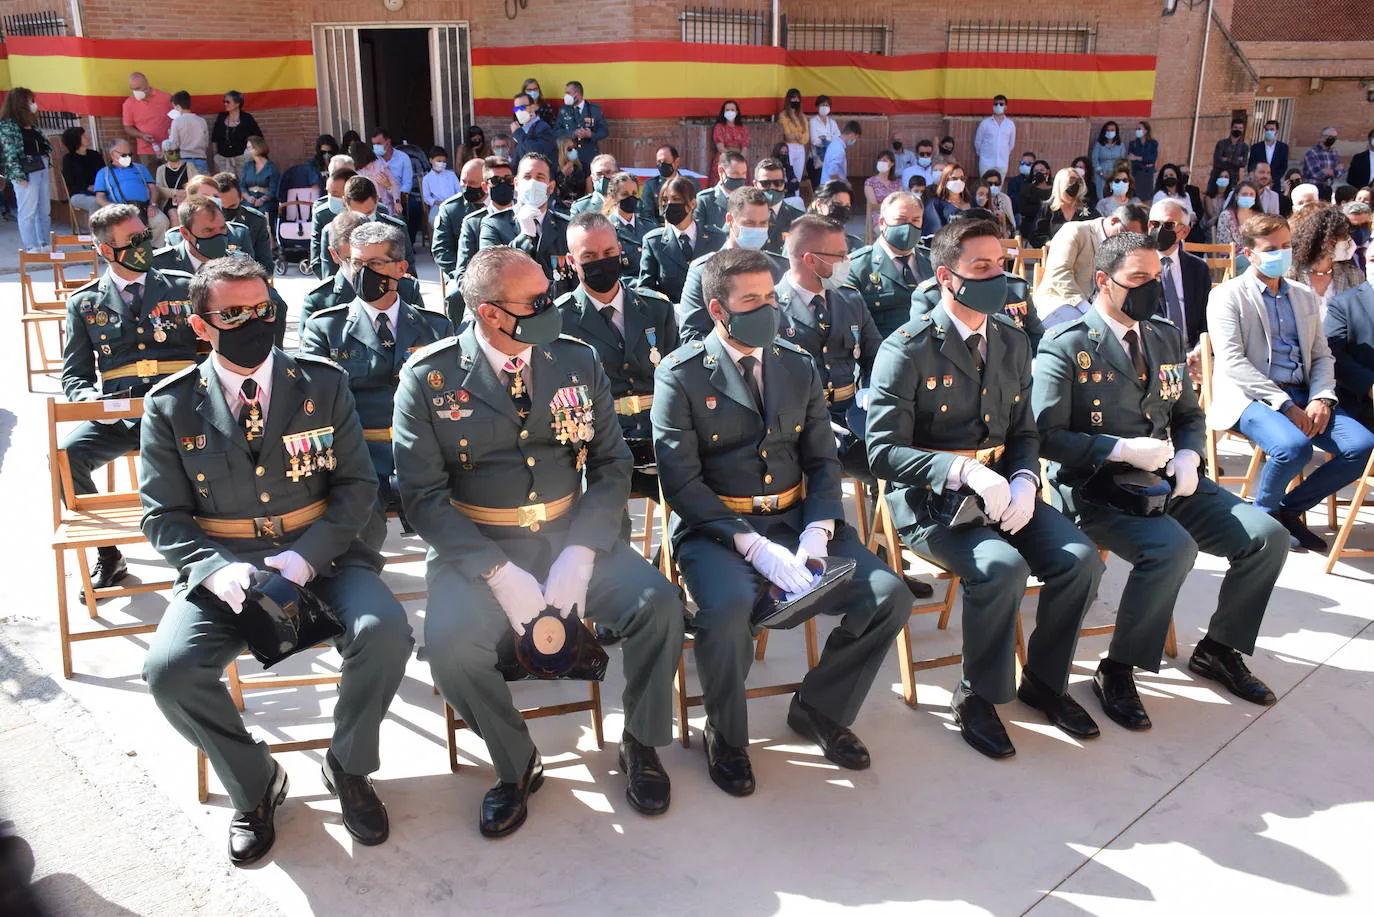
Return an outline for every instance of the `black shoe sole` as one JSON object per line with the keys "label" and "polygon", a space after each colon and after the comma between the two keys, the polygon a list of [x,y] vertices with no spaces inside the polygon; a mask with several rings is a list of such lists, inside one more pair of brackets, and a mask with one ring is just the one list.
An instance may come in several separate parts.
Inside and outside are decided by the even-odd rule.
{"label": "black shoe sole", "polygon": [[[664,798],[661,808],[649,808],[644,806],[635,799],[630,791],[630,786],[626,786],[626,798],[631,807],[641,814],[651,817],[662,815],[668,811],[671,803],[671,787]],[[628,784],[628,767],[623,751],[618,758],[619,767],[622,773],[626,776]]]}
{"label": "black shoe sole", "polygon": [[1091,732],[1085,732],[1071,728],[1066,724],[1056,720],[1051,714],[1028,697],[1022,690],[1018,689],[1017,698],[1024,704],[1042,714],[1049,723],[1071,737],[1081,739],[1094,739],[1100,737],[1100,729],[1095,729]]}
{"label": "black shoe sole", "polygon": [[[389,837],[389,820],[385,831],[378,837],[364,837],[354,832],[345,817],[342,821],[345,828],[352,837],[361,844],[367,846],[376,846],[385,842]],[[327,766],[322,766],[322,775],[325,788],[337,799],[339,795],[334,784],[329,775]]]}
{"label": "black shoe sole", "polygon": [[[231,853],[229,857],[232,864],[240,867],[250,865],[259,861],[265,857],[275,845],[275,825],[272,840],[259,852],[243,858],[235,858]],[[282,788],[276,797],[273,804],[273,818],[275,818],[275,812],[283,803],[288,795],[289,787],[289,775],[284,773]]]}
{"label": "black shoe sole", "polygon": [[1203,678],[1216,682],[1225,688],[1232,696],[1259,706],[1266,707],[1272,706],[1277,703],[1277,697],[1270,691],[1271,700],[1253,698],[1236,692],[1226,678],[1214,669],[1197,662],[1195,658],[1190,657],[1188,665],[1189,671]]}
{"label": "black shoe sole", "polygon": [[1104,712],[1110,720],[1128,731],[1139,732],[1149,731],[1152,727],[1152,722],[1147,719],[1143,724],[1133,724],[1119,717],[1108,705],[1105,700],[1104,693],[1095,678],[1092,682],[1093,692],[1100,702]]}
{"label": "black shoe sole", "polygon": [[[489,839],[496,839],[508,836],[520,828],[528,818],[528,809],[527,804],[522,811],[520,818],[513,824],[501,830],[489,829],[479,823],[479,831],[482,836]],[[544,779],[543,773],[533,779],[529,790],[526,796],[526,801],[543,786]]]}

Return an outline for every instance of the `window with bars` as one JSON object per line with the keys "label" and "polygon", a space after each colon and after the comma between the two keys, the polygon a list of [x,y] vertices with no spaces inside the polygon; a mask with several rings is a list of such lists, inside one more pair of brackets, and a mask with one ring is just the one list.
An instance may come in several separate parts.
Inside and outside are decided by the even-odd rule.
{"label": "window with bars", "polygon": [[884,55],[889,54],[891,29],[888,24],[877,22],[805,22],[786,19],[783,31],[785,47],[794,50],[836,50],[860,53]]}
{"label": "window with bars", "polygon": [[1050,23],[995,20],[952,23],[947,27],[947,50],[958,52],[1064,53],[1081,54],[1095,53],[1096,26],[1079,23]]}
{"label": "window with bars", "polygon": [[[10,36],[63,36],[67,34],[67,22],[60,13],[52,11],[21,13],[0,16],[0,40]],[[43,110],[38,113],[37,128],[44,132],[60,132],[66,128],[79,125],[81,119],[74,113]]]}
{"label": "window with bars", "polygon": [[729,44],[740,45],[770,45],[772,41],[772,25],[771,10],[768,5],[762,4],[752,8],[685,7],[679,15],[681,30],[681,41],[688,43]]}

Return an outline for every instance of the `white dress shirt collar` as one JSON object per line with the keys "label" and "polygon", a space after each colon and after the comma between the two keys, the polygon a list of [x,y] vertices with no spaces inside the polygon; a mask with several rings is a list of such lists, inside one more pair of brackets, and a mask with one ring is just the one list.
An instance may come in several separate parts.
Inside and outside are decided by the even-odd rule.
{"label": "white dress shirt collar", "polygon": [[973,328],[965,324],[952,314],[947,313],[956,331],[962,340],[966,341],[974,333],[982,335],[979,345],[980,354],[986,361],[987,353],[987,337],[986,333],[988,322],[986,316],[980,328]]}
{"label": "white dress shirt collar", "polygon": [[625,331],[624,298],[624,283],[618,283],[613,296],[611,300],[603,303],[593,295],[590,290],[586,290],[588,301],[597,312],[604,313],[607,308],[612,309],[611,321],[623,338]]}
{"label": "white dress shirt collar", "polygon": [[689,222],[686,229],[679,229],[673,226],[673,231],[679,239],[685,235],[690,243],[694,248],[697,240],[697,226],[694,220]]}
{"label": "white dress shirt collar", "polygon": [[379,315],[386,314],[392,334],[395,335],[399,318],[400,297],[398,295],[390,308],[380,311],[360,298],[356,298],[354,302],[358,304],[376,331]]}
{"label": "white dress shirt collar", "polygon": [[1107,314],[1106,310],[1099,306],[1098,311],[1108,328],[1116,338],[1123,351],[1129,356],[1130,351],[1124,339],[1128,331],[1135,330],[1138,343],[1141,339],[1138,322],[1128,327]]}
{"label": "white dress shirt collar", "polygon": [[142,275],[130,280],[125,279],[107,267],[106,275],[115,286],[117,291],[122,294],[129,285],[133,283],[142,283],[146,285],[146,274]]}
{"label": "white dress shirt collar", "polygon": [[532,368],[530,358],[532,347],[526,347],[516,355],[512,356],[505,354],[493,346],[481,331],[475,333],[478,344],[497,378],[504,385],[506,381],[503,376],[504,368],[508,361],[517,358],[521,360],[525,373],[526,386],[533,384],[530,375]]}
{"label": "white dress shirt collar", "polygon": [[[758,361],[754,369],[755,380],[758,386],[759,391],[763,392],[763,359],[762,348],[754,348],[748,351],[739,350],[727,339],[724,333],[718,332],[720,338],[728,355],[735,366],[739,370],[740,360],[747,356],[754,356]],[[740,369],[742,376],[744,370]]]}
{"label": "white dress shirt collar", "polygon": [[237,419],[242,402],[239,397],[244,380],[251,377],[258,385],[258,402],[263,419],[267,416],[271,392],[271,385],[274,362],[274,353],[270,352],[267,358],[250,376],[244,376],[227,368],[219,354],[215,353],[212,358],[211,364],[219,381],[224,398],[231,414]]}

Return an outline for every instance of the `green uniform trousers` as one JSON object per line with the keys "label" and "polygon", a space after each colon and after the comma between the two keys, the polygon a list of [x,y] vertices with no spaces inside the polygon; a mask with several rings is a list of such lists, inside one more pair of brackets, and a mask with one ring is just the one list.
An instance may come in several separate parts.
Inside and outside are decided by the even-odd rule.
{"label": "green uniform trousers", "polygon": [[[687,534],[676,550],[677,562],[699,608],[695,618],[695,655],[707,718],[727,743],[740,747],[749,745],[746,680],[754,658],[750,618],[756,599],[769,584],[734,549],[702,534]],[[805,675],[799,693],[803,702],[837,723],[849,727],[855,720],[888,651],[911,612],[913,597],[900,578],[862,545],[853,527],[840,523],[828,546],[829,555],[854,559],[858,564],[853,579],[832,596],[833,614],[844,615],[827,640],[817,665]],[[776,525],[759,533],[794,551],[800,534],[790,525]]]}
{"label": "green uniform trousers", "polygon": [[[252,739],[221,677],[225,668],[246,649],[227,606],[199,588],[189,595],[183,592],[171,601],[152,639],[143,673],[153,698],[168,721],[192,744],[203,750],[237,810],[251,810],[262,801],[274,769],[266,744]],[[344,567],[331,577],[316,577],[308,587],[337,611],[346,630],[334,643],[343,657],[331,750],[344,772],[360,776],[379,769],[379,728],[401,680],[414,643],[405,611],[376,573],[361,567]]]}
{"label": "green uniform trousers", "polygon": [[88,422],[77,425],[62,443],[62,448],[67,451],[75,494],[89,494],[97,491],[93,476],[95,470],[128,453],[138,451],[140,447],[140,422],[136,420],[121,420],[112,424]]}
{"label": "green uniform trousers", "polygon": [[1220,643],[1248,654],[1252,653],[1265,610],[1289,552],[1288,532],[1268,514],[1204,479],[1194,495],[1171,502],[1166,515],[1146,518],[1084,503],[1079,525],[1098,544],[1134,565],[1122,593],[1108,658],[1152,671],[1158,671],[1169,624],[1180,589],[1193,565],[1199,550],[1227,558],[1230,562],[1207,633]]}
{"label": "green uniform trousers", "polygon": [[[499,781],[513,783],[521,778],[535,749],[525,721],[514,705],[508,683],[496,669],[497,643],[511,624],[485,581],[467,579],[456,567],[432,556],[426,569],[430,603],[426,611],[424,636],[433,676],[444,698],[487,744]],[[683,609],[676,589],[625,542],[617,542],[609,552],[598,553],[588,588],[586,618],[617,633],[622,639],[626,683],[623,696],[625,730],[646,746],[664,746],[672,741],[673,681],[683,642]],[[542,582],[567,533],[558,523],[537,534],[500,527],[482,527],[513,562]]]}
{"label": "green uniform trousers", "polygon": [[1017,615],[1031,573],[1042,582],[1034,629],[1028,642],[1026,667],[1056,692],[1065,690],[1081,623],[1094,598],[1104,568],[1096,548],[1069,520],[1047,504],[1037,501],[1031,522],[1014,535],[988,525],[956,531],[931,523],[900,534],[916,553],[933,560],[960,578],[963,591],[963,676],[977,695],[992,703],[1009,703],[1015,696],[1014,662]]}

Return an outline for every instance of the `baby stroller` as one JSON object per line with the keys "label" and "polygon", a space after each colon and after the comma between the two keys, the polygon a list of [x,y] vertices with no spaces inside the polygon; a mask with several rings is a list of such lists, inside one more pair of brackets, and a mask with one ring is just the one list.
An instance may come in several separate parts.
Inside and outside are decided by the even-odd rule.
{"label": "baby stroller", "polygon": [[279,208],[277,223],[276,272],[279,276],[286,274],[289,264],[296,263],[302,275],[311,275],[309,256],[312,225],[311,213],[315,195],[311,188],[291,188]]}

